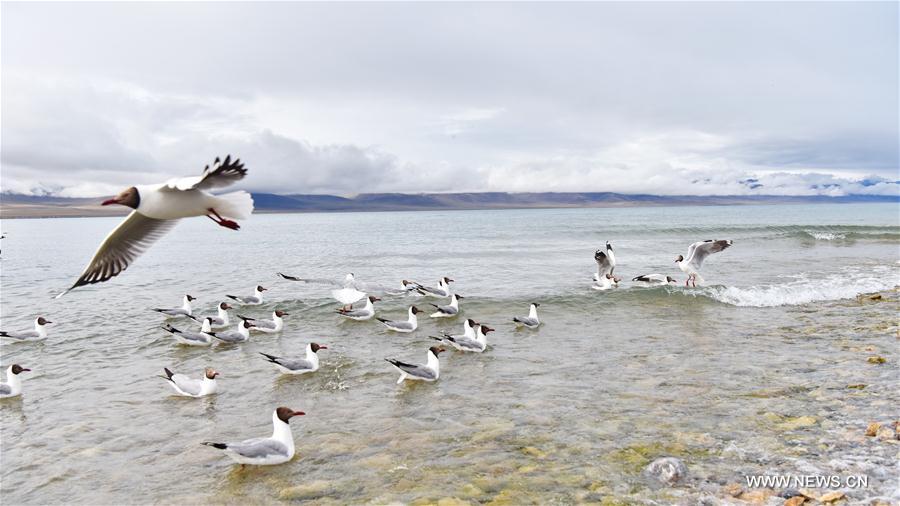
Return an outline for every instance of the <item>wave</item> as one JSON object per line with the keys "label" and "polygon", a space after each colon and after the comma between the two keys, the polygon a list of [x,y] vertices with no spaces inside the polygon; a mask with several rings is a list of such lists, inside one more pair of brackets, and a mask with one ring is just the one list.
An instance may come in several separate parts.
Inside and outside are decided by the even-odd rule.
{"label": "wave", "polygon": [[852,299],[861,293],[870,293],[893,289],[900,284],[900,278],[894,273],[879,277],[854,277],[846,275],[834,275],[815,280],[803,279],[782,284],[759,285],[750,287],[716,286],[701,287],[693,291],[685,290],[681,292],[686,295],[701,296],[723,303],[740,307],[770,307],[800,305],[816,302],[848,299]]}
{"label": "wave", "polygon": [[[885,241],[900,241],[900,226],[894,225],[873,226],[859,225],[789,225],[785,226],[771,225],[752,225],[730,226],[711,225],[705,226],[676,227],[655,230],[650,228],[650,233],[654,232],[711,238],[723,238],[731,236],[747,236],[759,238],[791,238],[803,241],[849,241],[862,240]],[[618,230],[608,229],[593,232],[606,237]],[[627,233],[627,228],[621,230]]]}

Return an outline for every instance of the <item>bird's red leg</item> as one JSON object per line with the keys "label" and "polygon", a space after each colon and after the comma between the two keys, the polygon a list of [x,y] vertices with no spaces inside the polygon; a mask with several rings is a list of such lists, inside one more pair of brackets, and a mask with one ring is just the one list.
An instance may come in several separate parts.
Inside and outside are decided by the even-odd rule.
{"label": "bird's red leg", "polygon": [[239,230],[240,226],[237,222],[223,218],[213,208],[209,208],[208,212],[212,213],[215,217],[207,215],[209,217],[214,221],[221,226],[234,230]]}

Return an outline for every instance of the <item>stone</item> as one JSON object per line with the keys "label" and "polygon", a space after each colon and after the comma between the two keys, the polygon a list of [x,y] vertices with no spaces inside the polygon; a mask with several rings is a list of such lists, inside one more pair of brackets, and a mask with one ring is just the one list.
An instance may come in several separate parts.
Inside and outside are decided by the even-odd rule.
{"label": "stone", "polygon": [[824,494],[819,497],[819,501],[824,503],[833,502],[837,501],[845,497],[845,493],[837,491],[833,491]]}
{"label": "stone", "polygon": [[724,492],[733,497],[739,497],[743,491],[743,489],[740,484],[736,483],[729,483],[723,488]]}
{"label": "stone", "polygon": [[884,357],[876,355],[877,356],[874,356],[868,357],[867,362],[873,364],[882,364],[886,363],[886,359]]}
{"label": "stone", "polygon": [[776,495],[774,490],[768,489],[758,489],[756,490],[746,491],[741,494],[738,499],[754,504],[765,504],[769,497]]}
{"label": "stone", "polygon": [[783,421],[778,424],[779,428],[786,430],[793,430],[810,427],[816,425],[817,419],[812,416],[799,416],[797,417],[786,417]]}
{"label": "stone", "polygon": [[284,488],[279,491],[279,498],[283,500],[308,499],[315,499],[327,495],[331,488],[330,482],[321,480],[317,480],[308,483]]}
{"label": "stone", "polygon": [[866,388],[868,386],[865,384],[860,383],[858,384],[851,384],[847,385],[848,390],[849,389],[856,389],[861,390]]}
{"label": "stone", "polygon": [[541,459],[546,457],[547,453],[537,448],[532,446],[527,446],[529,447],[524,447],[520,450],[523,454],[537,458]]}
{"label": "stone", "polygon": [[870,422],[867,427],[865,435],[869,437],[874,437],[877,435],[878,431],[882,426],[880,422]]}
{"label": "stone", "polygon": [[878,428],[875,435],[878,439],[883,440],[893,440],[898,439],[898,432],[892,427],[884,425]]}
{"label": "stone", "polygon": [[437,506],[471,506],[470,502],[459,499],[455,497],[446,497],[441,499],[437,501]]}
{"label": "stone", "polygon": [[686,465],[679,459],[672,457],[663,457],[653,461],[645,468],[644,473],[648,476],[655,479],[661,483],[671,486],[683,480],[687,477],[688,470]]}
{"label": "stone", "polygon": [[801,495],[795,496],[788,499],[784,502],[784,506],[798,506],[804,503],[807,498]]}

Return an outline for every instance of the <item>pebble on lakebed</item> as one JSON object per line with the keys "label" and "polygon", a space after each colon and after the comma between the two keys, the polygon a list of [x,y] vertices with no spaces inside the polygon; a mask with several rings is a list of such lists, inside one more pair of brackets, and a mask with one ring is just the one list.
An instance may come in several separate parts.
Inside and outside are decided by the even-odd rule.
{"label": "pebble on lakebed", "polygon": [[884,357],[876,355],[877,356],[872,356],[867,359],[868,364],[869,363],[876,364],[882,364],[886,363],[886,359]]}
{"label": "pebble on lakebed", "polygon": [[644,469],[644,474],[666,485],[672,486],[685,479],[688,473],[687,466],[679,459],[672,457],[663,457],[653,461]]}

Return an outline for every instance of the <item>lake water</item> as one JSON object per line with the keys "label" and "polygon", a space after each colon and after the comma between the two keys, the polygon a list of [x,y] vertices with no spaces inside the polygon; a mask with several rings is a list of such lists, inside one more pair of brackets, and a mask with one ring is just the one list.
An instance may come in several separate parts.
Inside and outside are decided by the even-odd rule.
{"label": "lake water", "polygon": [[[568,503],[616,500],[660,504],[726,501],[725,486],[752,474],[868,476],[868,488],[844,490],[853,501],[899,500],[895,443],[864,436],[867,423],[898,417],[898,304],[900,228],[897,205],[820,205],[255,215],[235,233],[204,219],[185,220],[116,280],[51,299],[76,278],[96,247],[120,218],[4,220],[2,248],[2,328],[28,328],[38,313],[55,322],[45,343],[3,344],[2,363],[28,366],[22,398],[0,402],[3,502],[8,504],[261,503],[308,499],[319,503],[429,503],[449,496],[474,503]],[[396,286],[402,278],[434,284],[443,274],[455,278],[464,314],[497,328],[484,355],[443,354],[441,378],[436,384],[395,385],[398,374],[382,358],[424,361],[430,333],[460,329],[461,321],[424,320],[415,334],[391,334],[376,322],[343,322],[324,288],[277,279],[276,270],[300,276],[338,278],[351,271],[361,280]],[[269,288],[266,304],[240,312],[265,317],[276,307],[291,313],[281,335],[255,335],[245,345],[190,348],[176,345],[150,308],[178,306],[184,293],[195,295],[202,314],[210,314],[226,293],[249,294],[257,282]],[[234,440],[270,434],[272,409],[282,404],[308,413],[292,422],[299,456],[286,465],[242,470],[202,441]],[[706,260],[706,287],[632,288],[628,278],[653,271],[685,279],[673,261],[694,240],[732,239],[735,246]],[[196,376],[207,365],[221,372],[219,395],[202,399],[175,398],[160,375],[164,366]],[[257,352],[297,356],[311,340],[325,345],[320,372],[300,377],[282,377]],[[590,290],[594,251],[608,240],[615,246],[622,287],[606,293]],[[653,458],[672,455],[685,460],[690,474],[681,485],[660,488],[640,471]],[[543,325],[538,331],[515,330],[510,317],[525,314],[531,301],[540,302]],[[381,316],[402,318],[413,299],[387,298],[376,306]],[[858,293],[882,292],[881,301],[857,300]],[[867,362],[874,354],[886,358],[885,365]]]}

